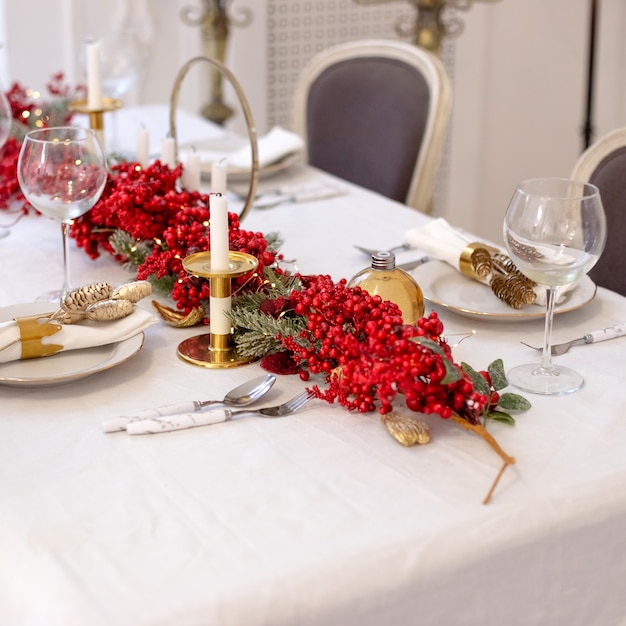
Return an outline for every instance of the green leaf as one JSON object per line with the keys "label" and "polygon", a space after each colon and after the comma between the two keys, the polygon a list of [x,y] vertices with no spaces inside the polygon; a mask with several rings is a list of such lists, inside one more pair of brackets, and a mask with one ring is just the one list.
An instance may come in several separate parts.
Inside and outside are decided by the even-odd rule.
{"label": "green leaf", "polygon": [[475,390],[480,394],[490,396],[490,391],[489,386],[485,378],[478,372],[472,368],[468,363],[462,362],[461,366],[464,372],[468,374],[473,383]]}
{"label": "green leaf", "polygon": [[442,384],[449,384],[457,381],[461,379],[461,374],[457,368],[446,358],[444,356],[443,361],[446,373],[444,377],[441,381]]}
{"label": "green leaf", "polygon": [[532,405],[527,399],[517,394],[511,393],[505,393],[500,396],[498,403],[498,406],[505,409],[522,412],[530,409]]}
{"label": "green leaf", "polygon": [[490,412],[486,416],[487,418],[496,421],[506,423],[510,425],[515,425],[515,420],[510,414],[500,411],[495,410]]}
{"label": "green leaf", "polygon": [[451,363],[446,354],[438,343],[428,338],[422,337],[412,337],[411,340],[427,348],[442,357],[442,360],[446,373],[444,377],[441,381],[442,384],[449,384],[457,381],[461,379],[461,374],[455,366]]}
{"label": "green leaf", "polygon": [[490,376],[492,385],[494,390],[498,391],[507,387],[509,383],[506,376],[502,359],[497,359],[492,362],[488,367],[488,372]]}

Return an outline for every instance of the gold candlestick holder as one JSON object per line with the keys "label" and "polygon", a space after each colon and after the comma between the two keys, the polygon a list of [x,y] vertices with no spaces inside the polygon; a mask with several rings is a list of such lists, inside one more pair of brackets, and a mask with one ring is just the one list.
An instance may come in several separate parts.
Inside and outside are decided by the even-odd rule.
{"label": "gold candlestick holder", "polygon": [[100,107],[96,109],[90,108],[88,104],[88,100],[76,100],[69,103],[69,110],[80,114],[85,114],[89,116],[89,122],[90,126],[96,133],[103,149],[105,148],[104,135],[104,113],[113,112],[121,108],[123,105],[122,100],[106,97],[101,99]]}
{"label": "gold candlestick holder", "polygon": [[[177,350],[177,354],[182,360],[198,366],[210,368],[228,368],[237,367],[252,362],[255,358],[240,355],[234,344],[232,330],[227,334],[220,334],[213,332],[207,333],[189,338],[180,343]],[[200,252],[189,255],[183,259],[183,267],[191,275],[209,279],[211,296],[218,298],[228,298],[232,296],[232,279],[254,271],[258,265],[258,261],[255,257],[241,252],[229,251],[229,268],[224,270],[212,270],[211,265],[211,252]],[[213,312],[209,311],[210,319]]]}

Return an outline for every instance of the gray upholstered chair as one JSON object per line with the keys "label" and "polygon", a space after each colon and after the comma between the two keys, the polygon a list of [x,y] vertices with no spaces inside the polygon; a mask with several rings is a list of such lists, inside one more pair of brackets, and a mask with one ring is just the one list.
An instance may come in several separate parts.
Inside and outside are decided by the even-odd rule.
{"label": "gray upholstered chair", "polygon": [[425,212],[430,208],[434,182],[442,153],[451,106],[451,92],[450,81],[439,59],[427,51],[411,44],[389,40],[363,40],[331,47],[315,56],[301,74],[294,99],[294,130],[304,138],[309,164]]}
{"label": "gray upholstered chair", "polygon": [[571,176],[574,179],[592,183],[599,188],[607,219],[608,234],[606,247],[601,257],[589,274],[595,283],[626,296],[626,127],[612,131],[599,139],[582,154],[575,165]]}

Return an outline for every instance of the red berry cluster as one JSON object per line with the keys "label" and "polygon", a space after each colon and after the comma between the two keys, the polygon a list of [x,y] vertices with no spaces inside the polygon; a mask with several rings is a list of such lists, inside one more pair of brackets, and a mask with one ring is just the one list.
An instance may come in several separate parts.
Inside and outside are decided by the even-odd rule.
{"label": "red berry cluster", "polygon": [[[153,251],[138,268],[137,278],[142,281],[153,275],[158,278],[173,274],[177,279],[172,289],[171,296],[177,304],[177,308],[187,313],[206,301],[210,296],[208,280],[188,275],[182,265],[182,259],[193,253],[210,250],[210,208],[197,206],[184,208],[175,214],[170,224],[162,233],[159,244],[154,247]],[[261,283],[265,267],[272,265],[276,262],[276,252],[268,249],[268,243],[262,234],[241,229],[237,214],[229,212],[229,249],[249,254],[258,260],[258,266],[253,275],[244,275],[233,281],[233,292],[255,291]]]}
{"label": "red berry cluster", "polygon": [[[210,249],[210,222],[209,195],[178,188],[178,181],[182,173],[182,164],[173,169],[157,161],[145,168],[134,162],[122,162],[113,167],[101,198],[91,211],[77,219],[72,226],[71,234],[92,258],[96,258],[103,248],[123,263],[129,260],[120,257],[109,240],[115,231],[124,231],[138,242],[151,242],[153,251],[138,265],[137,276],[139,280],[173,277],[171,296],[181,311],[188,313],[209,298],[209,281],[186,274],[181,260],[193,253]],[[233,291],[257,289],[264,268],[276,262],[276,252],[268,249],[268,243],[262,234],[241,230],[237,214],[231,213],[229,217],[229,249],[247,253],[258,259],[259,264],[255,276],[245,275],[234,281]]]}
{"label": "red berry cluster", "polygon": [[[476,392],[470,378],[451,359],[451,349],[442,335],[444,327],[435,312],[421,319],[416,326],[402,324],[401,310],[394,304],[357,287],[349,288],[344,280],[335,284],[329,276],[304,277],[304,289],[292,292],[289,299],[292,312],[307,319],[306,328],[296,337],[280,337],[282,344],[291,352],[296,363],[305,371],[326,376],[328,387],[324,392],[316,386],[312,388],[316,396],[331,403],[336,401],[350,410],[369,412],[377,408],[381,414],[390,412],[396,395],[401,394],[410,410],[427,414],[435,413],[446,419],[454,412],[475,422],[488,402],[487,397]],[[446,370],[444,359],[459,372],[454,382],[445,382]],[[437,353],[414,339],[421,337],[435,341],[443,354]]]}
{"label": "red berry cluster", "polygon": [[70,87],[65,81],[63,72],[59,72],[53,75],[46,86],[48,93],[52,97],[50,101],[43,101],[41,95],[15,81],[6,94],[12,112],[13,124],[11,135],[0,149],[0,209],[13,208],[15,203],[21,203],[23,212],[28,212],[29,206],[20,190],[17,174],[17,165],[22,141],[25,134],[31,129],[70,124],[73,115],[68,106],[70,99],[85,98],[86,89],[84,86]]}
{"label": "red berry cluster", "polygon": [[103,194],[91,211],[77,219],[72,226],[71,234],[76,240],[78,246],[83,247],[90,257],[98,258],[101,248],[112,254],[116,254],[109,241],[112,233],[118,230],[128,232],[136,241],[145,241],[158,240],[180,210],[206,204],[208,195],[177,189],[176,184],[182,172],[182,164],[173,169],[157,161],[145,168],[134,162],[122,162],[112,167]]}
{"label": "red berry cluster", "polygon": [[6,209],[10,208],[12,202],[21,202],[23,205],[23,211],[27,213],[28,209],[18,181],[17,170],[17,166],[21,145],[15,137],[9,137],[5,143],[0,149],[0,209]]}

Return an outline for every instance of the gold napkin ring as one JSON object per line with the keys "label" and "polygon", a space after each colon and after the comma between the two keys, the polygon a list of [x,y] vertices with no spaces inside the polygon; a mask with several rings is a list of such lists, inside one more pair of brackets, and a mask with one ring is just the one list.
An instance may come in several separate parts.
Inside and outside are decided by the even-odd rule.
{"label": "gold napkin ring", "polygon": [[494,248],[478,242],[474,242],[467,245],[462,251],[459,260],[459,270],[463,275],[476,280],[482,281],[489,276],[493,269],[491,253],[498,251]]}
{"label": "gold napkin ring", "polygon": [[62,329],[62,325],[48,321],[40,321],[49,318],[51,314],[46,315],[40,315],[17,318],[15,320],[19,328],[22,347],[21,359],[27,359],[53,355],[62,350],[63,346],[59,344],[42,344],[42,337],[50,336],[58,332]]}

